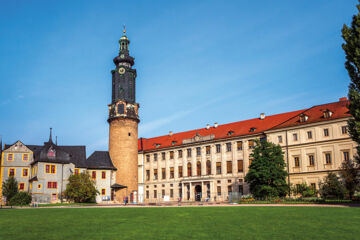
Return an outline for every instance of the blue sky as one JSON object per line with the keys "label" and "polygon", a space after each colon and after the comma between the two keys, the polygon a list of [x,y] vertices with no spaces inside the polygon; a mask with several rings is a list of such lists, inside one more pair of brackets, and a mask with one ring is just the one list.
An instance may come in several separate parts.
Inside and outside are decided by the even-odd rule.
{"label": "blue sky", "polygon": [[341,29],[344,23],[349,24],[356,11],[356,0],[252,1],[44,1],[8,1],[0,0],[0,133],[5,143],[12,143],[19,139],[26,144],[40,144],[48,139],[49,126],[53,128],[60,145],[86,145],[88,156],[95,150],[107,150],[108,140],[107,105],[111,100],[111,71],[114,67],[112,60],[118,53],[118,41],[122,34],[122,25],[126,23],[127,35],[131,41],[130,47],[131,55],[135,57],[135,67],[137,71],[137,100],[140,104],[140,114],[139,137],[151,137],[203,127],[216,121],[220,124],[258,117],[259,113],[264,112],[268,115],[301,109],[320,104],[337,101],[339,97],[346,96],[349,79],[344,66],[345,57],[341,47]]}

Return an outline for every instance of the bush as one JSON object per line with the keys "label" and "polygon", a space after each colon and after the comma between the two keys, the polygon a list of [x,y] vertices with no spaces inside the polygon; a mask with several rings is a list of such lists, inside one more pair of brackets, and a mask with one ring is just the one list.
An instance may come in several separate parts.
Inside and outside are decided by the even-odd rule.
{"label": "bush", "polygon": [[69,178],[69,182],[66,187],[66,189],[64,193],[64,196],[68,199],[66,200],[72,201],[78,203],[84,203],[95,202],[96,195],[100,193],[96,190],[95,183],[95,181],[91,179],[89,174],[90,173],[86,172],[78,174],[72,175]]}
{"label": "bush", "polygon": [[30,193],[26,192],[19,192],[9,200],[9,204],[12,206],[18,206],[29,205],[31,203],[32,199],[32,197]]}
{"label": "bush", "polygon": [[320,187],[319,192],[322,198],[325,199],[344,199],[346,193],[346,189],[345,188],[334,173],[329,173],[327,177],[325,177],[324,182],[320,182]]}

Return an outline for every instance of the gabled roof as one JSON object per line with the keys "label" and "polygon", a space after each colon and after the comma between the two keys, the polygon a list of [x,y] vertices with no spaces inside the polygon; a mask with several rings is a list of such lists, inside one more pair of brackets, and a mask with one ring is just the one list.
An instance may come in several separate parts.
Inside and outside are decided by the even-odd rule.
{"label": "gabled roof", "polygon": [[[306,121],[301,121],[300,118],[300,114],[291,118],[284,122],[272,128],[273,129],[277,129],[298,126],[320,122],[332,120],[343,118],[350,117],[349,110],[347,107],[349,103],[349,101],[345,99],[341,100],[342,101],[327,104],[319,105],[310,108],[303,111],[301,114],[306,115],[307,117]],[[332,113],[330,117],[326,118],[325,119],[324,112],[329,111]]]}
{"label": "gabled roof", "polygon": [[108,151],[96,151],[92,153],[86,161],[87,167],[89,169],[101,169],[116,170],[112,162]]}
{"label": "gabled roof", "polygon": [[[184,141],[189,143],[188,139],[207,136],[204,138],[213,140],[231,138],[239,136],[262,134],[266,130],[283,128],[318,122],[341,118],[350,117],[347,107],[348,102],[346,98],[342,98],[337,102],[315,106],[307,109],[267,116],[263,119],[257,118],[220,125],[215,128],[215,127],[197,129],[178,133],[151,138],[140,138],[138,141],[138,151],[148,151],[182,145]],[[332,112],[331,117],[327,118],[324,117],[324,111],[328,110]],[[308,119],[304,122],[300,122],[300,114],[305,114]]]}

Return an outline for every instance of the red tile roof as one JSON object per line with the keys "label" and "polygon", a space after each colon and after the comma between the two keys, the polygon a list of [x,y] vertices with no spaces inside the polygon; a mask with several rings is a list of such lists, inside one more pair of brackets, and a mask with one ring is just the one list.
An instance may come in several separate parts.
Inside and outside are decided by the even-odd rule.
{"label": "red tile roof", "polygon": [[[267,116],[263,120],[257,118],[220,125],[216,128],[212,126],[208,129],[204,128],[187,131],[173,134],[150,138],[140,138],[138,142],[138,151],[142,150],[147,151],[166,148],[174,146],[178,146],[182,144],[184,139],[190,139],[198,135],[203,136],[214,135],[214,139],[222,139],[237,136],[248,135],[262,133],[267,130],[288,127],[317,122],[346,117],[350,116],[347,108],[348,100],[343,98],[338,102],[315,106],[307,109]],[[323,110],[327,109],[333,113],[330,118],[326,119],[323,116]],[[308,117],[307,121],[302,123],[299,120],[302,113],[307,115]],[[256,129],[251,132],[250,128]],[[232,132],[231,136],[228,132]]]}

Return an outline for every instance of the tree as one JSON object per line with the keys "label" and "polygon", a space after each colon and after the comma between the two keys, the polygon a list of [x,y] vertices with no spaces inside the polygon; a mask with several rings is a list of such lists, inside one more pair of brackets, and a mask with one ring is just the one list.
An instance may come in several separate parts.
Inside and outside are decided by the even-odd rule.
{"label": "tree", "polygon": [[65,192],[64,191],[64,196],[70,201],[77,202],[75,203],[95,202],[96,195],[100,193],[96,190],[95,183],[95,181],[91,179],[89,174],[87,171],[79,174],[74,174],[69,177]]}
{"label": "tree", "polygon": [[352,116],[352,119],[348,120],[349,133],[353,140],[358,143],[357,149],[357,153],[354,158],[360,163],[360,101],[360,3],[357,7],[359,12],[353,16],[351,25],[349,28],[345,23],[342,29],[342,36],[345,41],[342,45],[344,51],[346,56],[345,66],[348,72],[351,82],[349,85],[349,90],[348,95],[350,103],[348,107],[349,111]]}
{"label": "tree", "polygon": [[352,198],[359,183],[359,181],[360,181],[358,172],[359,172],[358,168],[358,164],[354,163],[352,160],[348,159],[345,159],[341,166],[341,176],[350,199],[352,199]]}
{"label": "tree", "polygon": [[303,197],[312,197],[316,195],[317,191],[309,186],[305,183],[301,183],[303,184],[298,184],[294,186],[291,186],[291,190],[294,195],[296,195],[300,194],[302,198]]}
{"label": "tree", "polygon": [[250,184],[250,190],[255,198],[265,198],[267,199],[275,197],[284,197],[288,193],[289,187],[286,181],[287,173],[285,170],[285,164],[282,150],[280,146],[266,141],[261,141],[257,140],[256,145],[253,151],[250,156],[253,160],[245,177],[245,181]]}
{"label": "tree", "polygon": [[3,186],[2,188],[3,192],[3,196],[7,197],[6,198],[6,201],[9,202],[11,198],[15,196],[18,192],[18,183],[15,178],[16,177],[10,176],[3,182]]}
{"label": "tree", "polygon": [[343,199],[346,193],[346,189],[345,188],[334,173],[330,173],[325,177],[324,182],[320,182],[320,186],[319,191],[320,194],[323,199]]}

